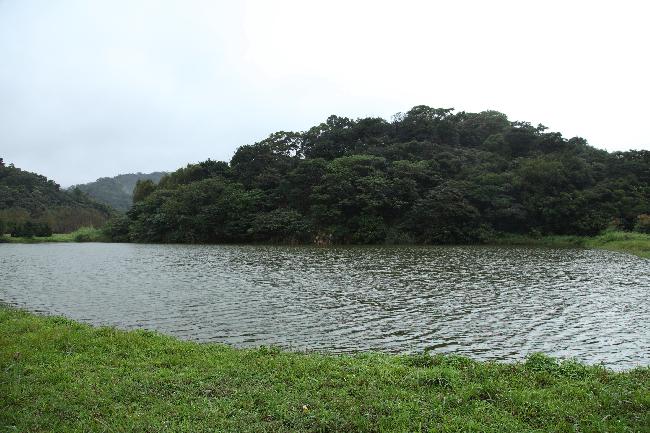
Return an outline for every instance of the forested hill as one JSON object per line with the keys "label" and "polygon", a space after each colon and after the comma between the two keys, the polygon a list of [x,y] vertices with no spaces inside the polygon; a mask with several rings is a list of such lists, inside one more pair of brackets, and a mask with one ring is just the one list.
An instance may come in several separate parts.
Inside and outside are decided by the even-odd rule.
{"label": "forested hill", "polygon": [[113,177],[104,177],[90,183],[77,185],[70,189],[78,188],[97,201],[108,205],[119,211],[126,211],[132,206],[133,191],[138,180],[150,180],[154,183],[158,183],[161,178],[168,173],[162,172],[147,173],[123,174]]}
{"label": "forested hill", "polygon": [[418,106],[405,113],[395,115],[390,122],[380,118],[351,119],[334,116],[304,132],[276,132],[263,141],[238,148],[230,163],[209,160],[182,168],[163,178],[157,186],[143,181],[136,188],[136,203],[123,220],[111,227],[115,233],[136,241],[159,242],[243,242],[426,243],[481,242],[500,232],[544,234],[594,234],[610,226],[632,230],[640,215],[650,213],[650,151],[608,152],[590,146],[580,137],[565,139],[560,133],[548,131],[544,126],[509,120],[506,115],[495,111],[472,113]]}
{"label": "forested hill", "polygon": [[10,164],[5,164],[0,157],[0,230],[10,232],[18,226],[28,225],[33,226],[45,227],[47,231],[62,233],[71,232],[80,227],[89,226],[101,227],[109,218],[111,211],[107,206],[98,203],[91,199],[79,190],[67,191],[61,189],[59,185],[43,176],[23,170]]}

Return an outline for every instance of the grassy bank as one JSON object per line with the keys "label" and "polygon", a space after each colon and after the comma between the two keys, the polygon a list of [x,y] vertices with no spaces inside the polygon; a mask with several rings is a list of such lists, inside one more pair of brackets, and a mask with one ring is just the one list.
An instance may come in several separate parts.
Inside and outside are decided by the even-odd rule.
{"label": "grassy bank", "polygon": [[6,235],[0,237],[0,242],[11,243],[33,243],[56,242],[105,242],[109,240],[100,229],[89,227],[83,227],[73,232],[60,234],[58,233],[48,237],[13,237]]}
{"label": "grassy bank", "polygon": [[0,306],[0,432],[128,431],[133,432],[300,432],[459,431],[492,432],[617,432],[650,431],[650,369],[646,368],[620,373],[537,355],[520,364],[479,363],[453,356],[397,356],[374,354],[335,356],[290,353],[274,349],[240,350],[221,345],[207,345],[185,342],[150,332],[125,332],[107,328],[93,328],[60,318],[42,317]]}
{"label": "grassy bank", "polygon": [[593,237],[569,236],[548,236],[536,237],[517,235],[505,235],[497,239],[492,243],[503,245],[519,245],[532,246],[557,247],[595,248],[629,253],[646,258],[650,258],[650,235],[646,234],[631,232],[609,231]]}

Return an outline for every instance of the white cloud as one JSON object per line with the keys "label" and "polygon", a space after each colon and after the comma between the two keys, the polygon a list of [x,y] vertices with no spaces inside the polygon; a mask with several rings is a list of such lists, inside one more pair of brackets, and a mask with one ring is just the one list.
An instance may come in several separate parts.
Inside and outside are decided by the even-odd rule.
{"label": "white cloud", "polygon": [[0,148],[4,159],[68,184],[122,172],[170,169],[208,157],[228,160],[237,145],[253,142],[278,129],[305,129],[333,113],[352,117],[380,115],[386,117],[420,104],[474,111],[492,108],[506,113],[513,119],[541,122],[567,136],[582,135],[596,146],[613,150],[650,147],[645,121],[648,113],[650,62],[645,55],[650,29],[643,23],[649,8],[641,1],[600,2],[572,1],[523,2],[519,1],[272,1],[66,1],[6,0],[0,3]]}

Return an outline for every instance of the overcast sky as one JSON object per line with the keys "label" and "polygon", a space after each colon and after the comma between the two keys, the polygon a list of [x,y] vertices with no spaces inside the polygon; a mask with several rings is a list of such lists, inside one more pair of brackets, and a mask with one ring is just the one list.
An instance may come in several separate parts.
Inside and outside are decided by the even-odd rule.
{"label": "overcast sky", "polygon": [[422,1],[338,0],[316,1],[260,0],[238,1],[0,0],[0,157],[24,169],[44,174],[65,186],[123,173],[168,170],[209,158],[229,160],[237,146],[254,142],[277,130],[304,130],[333,114],[351,117],[381,116],[385,118],[419,104],[469,111],[496,109],[514,119],[542,123],[568,137],[580,135],[597,147],[611,150],[650,149],[650,118],[649,8],[644,1]]}

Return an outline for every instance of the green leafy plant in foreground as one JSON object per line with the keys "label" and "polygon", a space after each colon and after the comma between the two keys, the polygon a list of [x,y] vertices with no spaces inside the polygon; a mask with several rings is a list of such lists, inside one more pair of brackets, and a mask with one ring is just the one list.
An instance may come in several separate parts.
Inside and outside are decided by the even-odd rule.
{"label": "green leafy plant in foreground", "polygon": [[427,354],[400,356],[369,353],[347,356],[287,352],[273,348],[241,350],[222,345],[189,343],[147,331],[124,332],[111,328],[95,328],[57,317],[43,317],[0,306],[0,431],[51,432],[127,431],[132,432],[428,432],[647,432],[650,428],[650,368],[639,368],[625,372],[614,372],[598,366],[588,366],[572,361],[560,361],[537,353],[521,364],[477,362],[459,356],[432,356]]}

